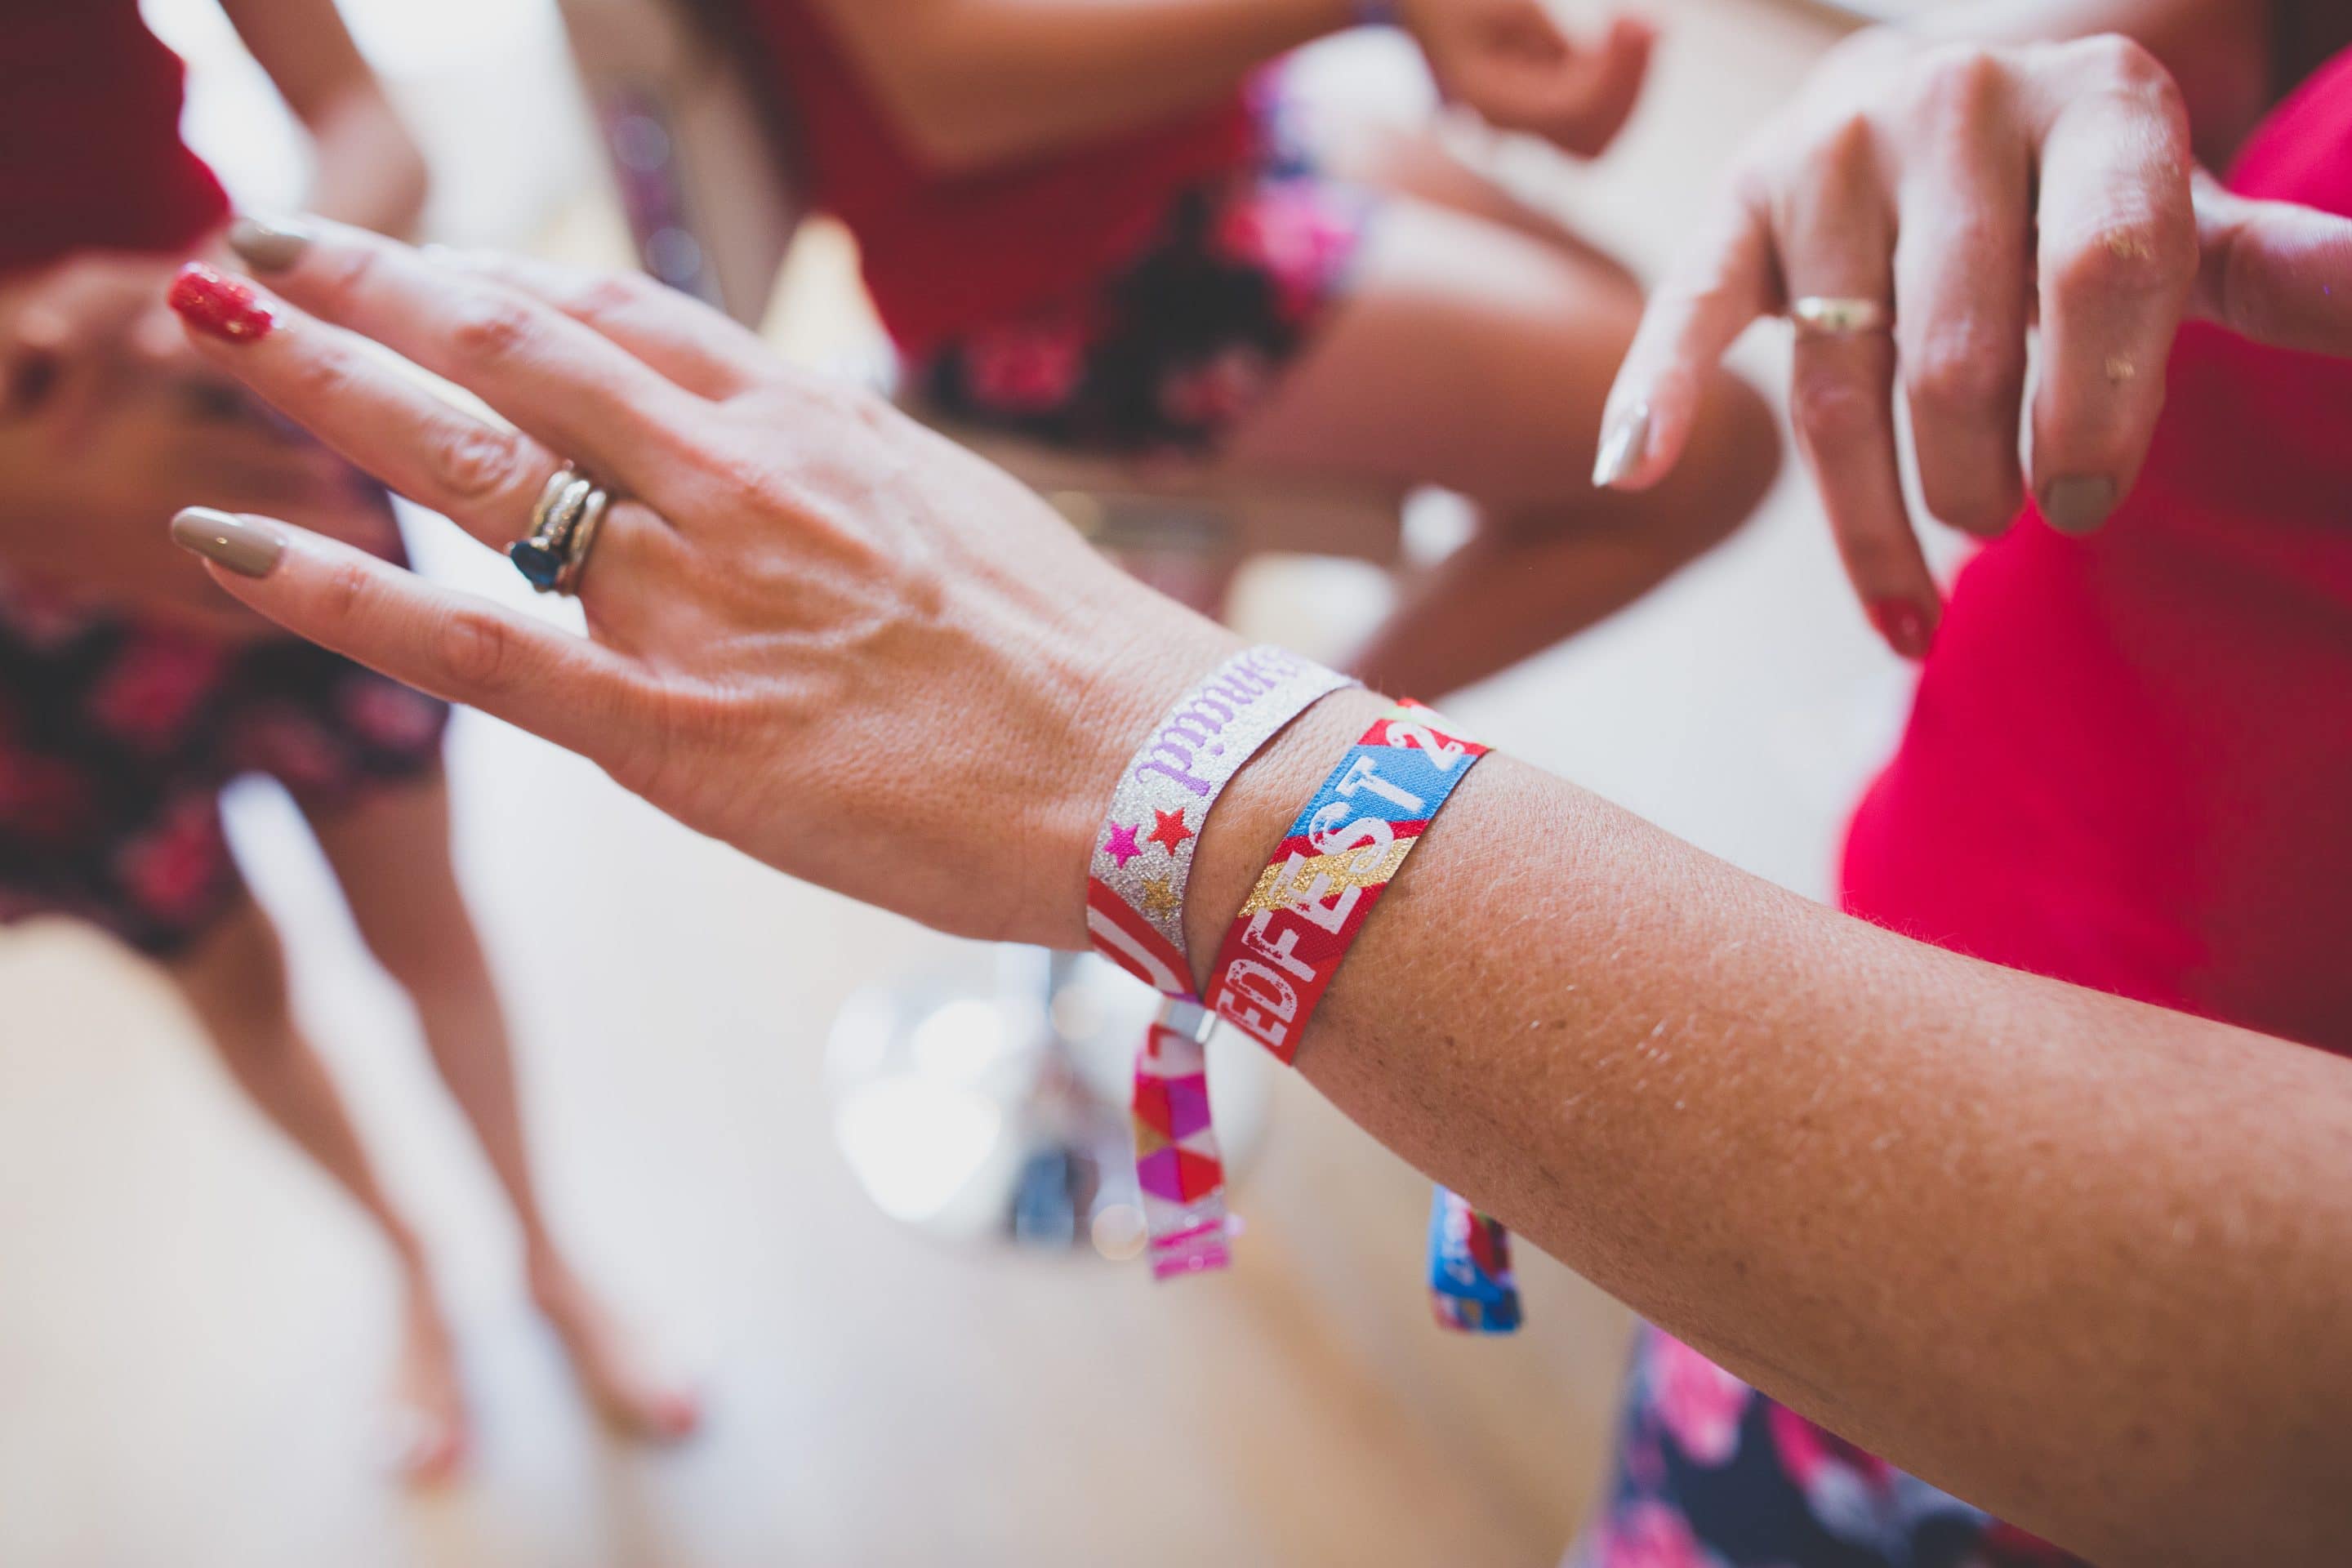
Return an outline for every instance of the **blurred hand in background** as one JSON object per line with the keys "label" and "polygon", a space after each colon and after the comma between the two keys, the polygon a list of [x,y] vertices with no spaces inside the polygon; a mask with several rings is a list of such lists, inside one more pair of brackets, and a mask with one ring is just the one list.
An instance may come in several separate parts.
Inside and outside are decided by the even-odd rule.
{"label": "blurred hand in background", "polygon": [[1606,149],[1628,121],[1643,89],[1657,33],[1649,23],[1630,16],[1616,16],[1595,42],[1576,39],[1541,0],[1407,0],[1399,9],[1400,20],[1421,46],[1441,92],[1501,129],[1536,134],[1580,157],[1595,157]]}

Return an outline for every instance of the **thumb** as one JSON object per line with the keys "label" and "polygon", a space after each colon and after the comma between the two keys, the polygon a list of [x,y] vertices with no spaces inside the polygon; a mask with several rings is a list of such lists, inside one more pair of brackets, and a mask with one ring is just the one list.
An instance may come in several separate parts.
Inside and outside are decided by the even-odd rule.
{"label": "thumb", "polygon": [[2257,342],[2299,351],[2352,357],[2352,219],[2285,202],[2251,200],[2231,193],[2201,174],[2194,190],[2201,262],[2189,311]]}
{"label": "thumb", "polygon": [[1655,28],[1637,17],[1616,16],[1600,47],[1580,55],[1568,114],[1555,137],[1565,149],[1582,156],[1598,156],[1623,128],[1640,100],[1656,39]]}

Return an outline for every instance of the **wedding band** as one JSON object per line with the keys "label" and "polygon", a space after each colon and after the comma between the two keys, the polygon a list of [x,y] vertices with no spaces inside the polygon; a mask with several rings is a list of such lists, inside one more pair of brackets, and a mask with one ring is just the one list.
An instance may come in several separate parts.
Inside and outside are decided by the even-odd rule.
{"label": "wedding band", "polygon": [[539,592],[570,595],[583,570],[610,501],[609,492],[568,463],[548,479],[534,506],[529,533],[509,546],[507,553],[518,571]]}
{"label": "wedding band", "polygon": [[602,486],[593,486],[584,499],[580,513],[569,531],[562,567],[553,591],[567,596],[575,593],[578,580],[583,571],[611,500],[610,493]]}
{"label": "wedding band", "polygon": [[1836,337],[1884,331],[1892,326],[1891,310],[1878,300],[1862,297],[1809,296],[1798,297],[1790,302],[1788,313],[1800,336]]}

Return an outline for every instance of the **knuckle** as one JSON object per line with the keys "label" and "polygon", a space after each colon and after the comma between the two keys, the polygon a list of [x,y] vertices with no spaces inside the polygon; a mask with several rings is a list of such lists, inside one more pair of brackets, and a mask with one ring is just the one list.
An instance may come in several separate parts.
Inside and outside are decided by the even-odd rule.
{"label": "knuckle", "polygon": [[2054,286],[2062,297],[2085,298],[2114,295],[2134,298],[2162,294],[2185,287],[2196,267],[2193,236],[2150,215],[2125,215],[2101,221],[2065,246],[2055,269]]}
{"label": "knuckle", "polygon": [[1868,115],[1859,111],[1847,111],[1832,117],[1816,130],[1812,145],[1813,160],[1832,176],[1856,176],[1869,168],[1874,153],[1875,130]]}
{"label": "knuckle", "polygon": [[341,403],[352,388],[356,379],[355,367],[344,354],[332,351],[298,357],[292,374],[293,392],[310,406],[329,407]]}
{"label": "knuckle", "polygon": [[520,446],[513,436],[468,418],[457,417],[445,424],[433,438],[430,459],[435,474],[452,497],[464,503],[477,503],[499,498],[517,488],[521,473]]}
{"label": "knuckle", "polygon": [[513,626],[500,616],[483,608],[467,605],[446,609],[435,635],[440,665],[464,691],[494,693],[505,689],[514,680],[521,649]]}
{"label": "knuckle", "polygon": [[345,625],[357,618],[363,611],[369,594],[370,575],[367,564],[358,559],[341,559],[331,564],[321,578],[319,591],[321,614],[328,622]]}
{"label": "knuckle", "polygon": [[488,361],[509,357],[524,348],[533,337],[536,325],[533,310],[520,298],[484,291],[462,300],[453,312],[448,336],[453,348],[463,356],[473,361]]}
{"label": "knuckle", "polygon": [[2138,90],[2171,88],[2171,75],[2152,52],[2132,38],[2119,34],[2105,34],[2080,40],[2075,48],[2078,62],[2095,80],[2110,89]]}
{"label": "knuckle", "polygon": [[1913,88],[1919,101],[1936,119],[1955,118],[1971,121],[1982,118],[2006,97],[2011,73],[2009,63],[1996,51],[1979,44],[1954,44],[1932,51],[1920,60]]}
{"label": "knuckle", "polygon": [[1816,366],[1800,368],[1791,387],[1791,405],[1796,423],[1816,447],[1835,447],[1869,438],[1880,426],[1884,416],[1867,388],[1856,378],[1838,369]]}
{"label": "knuckle", "polygon": [[840,416],[864,432],[887,439],[895,436],[907,422],[906,416],[887,398],[872,389],[860,386],[840,388],[835,399]]}
{"label": "knuckle", "polygon": [[595,321],[630,314],[641,308],[647,299],[651,281],[639,274],[599,271],[585,278],[573,289],[570,301],[572,312],[585,320]]}
{"label": "knuckle", "polygon": [[1966,329],[1933,337],[1906,357],[1906,388],[1913,407],[1929,416],[1987,417],[1995,415],[2003,403],[2014,399],[2022,384],[2022,368],[1984,333]]}
{"label": "knuckle", "polygon": [[696,452],[694,460],[719,507],[730,513],[772,517],[797,510],[798,497],[772,464],[730,447]]}

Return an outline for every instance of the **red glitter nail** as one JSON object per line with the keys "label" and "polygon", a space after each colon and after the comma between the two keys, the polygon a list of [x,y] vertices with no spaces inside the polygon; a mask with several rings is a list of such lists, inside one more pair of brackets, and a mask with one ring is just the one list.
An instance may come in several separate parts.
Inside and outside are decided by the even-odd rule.
{"label": "red glitter nail", "polygon": [[1890,647],[1904,658],[1916,662],[1924,658],[1933,640],[1926,616],[1913,602],[1897,596],[1879,599],[1867,607],[1872,623]]}
{"label": "red glitter nail", "polygon": [[189,262],[177,274],[166,296],[169,305],[192,325],[216,337],[234,342],[247,342],[264,337],[277,325],[277,319],[248,285],[200,262]]}

